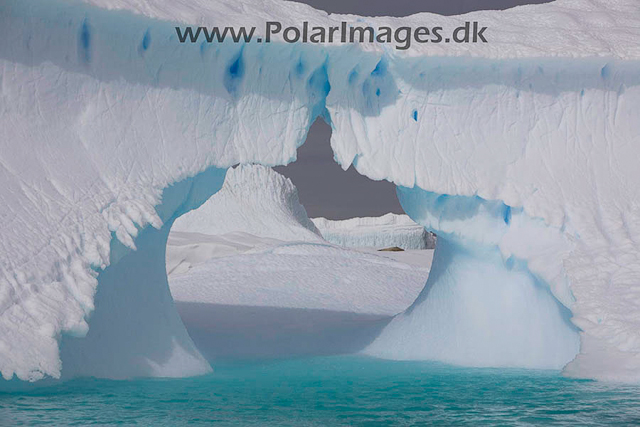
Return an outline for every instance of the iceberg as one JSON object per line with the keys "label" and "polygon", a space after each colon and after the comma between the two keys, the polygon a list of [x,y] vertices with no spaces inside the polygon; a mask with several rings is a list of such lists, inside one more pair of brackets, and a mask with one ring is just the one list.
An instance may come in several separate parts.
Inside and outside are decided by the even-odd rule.
{"label": "iceberg", "polygon": [[[268,0],[227,1],[51,0],[4,0],[0,5],[0,293],[0,371],[5,379],[35,380],[71,375],[93,375],[113,378],[192,375],[212,369],[193,344],[178,317],[167,284],[164,247],[173,221],[202,204],[222,186],[225,170],[236,164],[284,165],[293,161],[311,123],[320,116],[332,126],[331,146],[337,162],[375,180],[385,179],[397,184],[403,208],[413,220],[439,236],[429,282],[412,307],[387,326],[369,350],[386,358],[431,358],[469,365],[476,350],[483,366],[535,366],[538,355],[545,366],[562,367],[567,375],[608,380],[640,382],[640,330],[637,319],[640,283],[640,177],[636,162],[640,140],[640,12],[636,1],[571,0],[449,17],[421,14],[399,19],[330,15],[299,4]],[[270,43],[178,43],[175,25],[263,26],[266,21],[332,26],[342,22],[392,26],[455,26],[475,20],[488,27],[488,44],[421,44],[404,51],[370,43],[327,45],[291,44],[278,39]],[[473,316],[464,307],[481,291],[478,316],[493,308],[483,333],[495,326],[500,351],[509,350],[506,358],[474,336]],[[432,320],[446,326],[439,336],[428,323]],[[527,336],[533,337],[523,351],[514,350]],[[546,350],[561,342],[560,350],[550,355]],[[514,330],[499,329],[506,322],[513,322]],[[512,306],[526,309],[518,313],[505,309]],[[483,272],[475,281],[472,270]]]}
{"label": "iceberg", "polygon": [[390,213],[379,217],[371,217],[353,218],[345,220],[329,220],[325,218],[312,218],[313,222],[325,240],[338,245],[348,247],[362,247],[385,248],[396,246],[405,250],[410,249],[435,249],[436,239],[433,233],[426,231],[424,227],[414,222],[406,215],[399,215]]}
{"label": "iceberg", "polygon": [[166,255],[166,269],[169,276],[186,272],[196,265],[213,258],[242,254],[275,246],[290,241],[324,242],[313,222],[308,217],[305,209],[299,202],[297,190],[291,180],[265,166],[248,164],[230,168],[227,172],[221,189],[211,197],[200,207],[181,216],[173,223],[168,239]]}
{"label": "iceberg", "polygon": [[259,165],[241,165],[228,170],[223,187],[198,209],[187,213],[176,220],[172,227],[172,232],[194,232],[211,235],[220,235],[236,232],[243,232],[256,236],[288,241],[323,241],[314,223],[308,217],[305,209],[299,202],[297,190],[291,180],[269,168]]}

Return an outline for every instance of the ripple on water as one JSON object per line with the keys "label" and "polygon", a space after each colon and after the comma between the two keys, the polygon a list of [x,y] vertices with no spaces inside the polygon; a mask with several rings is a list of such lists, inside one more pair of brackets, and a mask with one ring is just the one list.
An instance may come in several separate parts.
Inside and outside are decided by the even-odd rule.
{"label": "ripple on water", "polygon": [[426,362],[400,362],[350,356],[301,359],[247,364],[216,365],[215,374],[189,379],[144,379],[128,381],[82,379],[10,393],[0,393],[0,410],[3,422],[9,419],[9,425],[43,423],[60,425],[98,423],[110,424],[175,425],[217,423],[221,425],[336,425],[388,424],[403,425],[419,424],[592,425],[623,425],[640,424],[640,387],[606,384],[560,377],[559,372],[461,368]]}

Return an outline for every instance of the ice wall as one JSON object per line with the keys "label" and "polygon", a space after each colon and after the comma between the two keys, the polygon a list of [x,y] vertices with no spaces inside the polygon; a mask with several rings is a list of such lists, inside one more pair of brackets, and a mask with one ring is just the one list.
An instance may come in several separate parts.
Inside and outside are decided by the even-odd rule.
{"label": "ice wall", "polygon": [[313,218],[312,220],[325,240],[335,244],[347,247],[362,247],[385,248],[396,246],[405,249],[435,249],[435,236],[411,220],[408,216],[389,213],[380,217],[373,217],[353,218],[345,220],[336,221],[323,218]]}
{"label": "ice wall", "polygon": [[[127,257],[112,255],[113,238],[132,250],[148,224],[160,230],[180,209],[160,215],[163,189],[214,166],[223,169],[238,163],[284,164],[293,160],[311,122],[320,114],[333,125],[332,144],[336,159],[345,169],[352,163],[361,174],[442,195],[476,197],[515,209],[538,224],[487,242],[485,247],[498,246],[491,259],[519,259],[525,276],[535,278],[572,311],[572,322],[580,328],[581,352],[565,371],[573,375],[605,379],[640,380],[640,330],[636,318],[640,280],[640,174],[636,165],[640,134],[640,45],[640,7],[635,0],[561,0],[548,4],[444,18],[425,13],[401,19],[330,16],[302,5],[265,1],[230,2],[93,0],[84,3],[36,0],[6,0],[0,6],[0,218],[0,370],[5,378],[37,379],[61,374],[58,343],[62,334],[87,335],[102,274]],[[368,45],[322,46],[283,44],[178,44],[175,34],[175,21],[189,25],[263,25],[266,19],[290,24],[335,25],[342,19],[396,27],[400,25],[453,27],[472,19],[489,26],[490,43],[474,45],[421,45],[402,53],[389,46]],[[541,234],[562,235],[555,243],[546,250],[538,246]],[[460,235],[480,230],[475,214]],[[421,323],[418,305],[405,318]],[[176,374],[169,367],[156,369],[153,375]],[[413,220],[420,221],[422,203],[416,202]],[[163,282],[149,292],[164,292]]]}

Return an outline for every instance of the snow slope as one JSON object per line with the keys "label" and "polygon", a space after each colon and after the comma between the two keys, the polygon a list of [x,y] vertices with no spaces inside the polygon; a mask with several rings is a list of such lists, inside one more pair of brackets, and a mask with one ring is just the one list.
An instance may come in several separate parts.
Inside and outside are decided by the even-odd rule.
{"label": "snow slope", "polygon": [[425,230],[423,226],[416,224],[408,216],[389,213],[380,217],[374,217],[354,218],[338,221],[329,220],[325,218],[312,218],[313,222],[324,239],[335,244],[347,247],[362,247],[385,248],[396,246],[406,249],[435,249],[435,236]]}
{"label": "snow slope", "polygon": [[185,273],[193,266],[213,258],[238,255],[258,249],[258,250],[283,243],[280,240],[260,237],[241,232],[229,233],[221,236],[204,234],[195,232],[180,232],[172,231],[168,238],[166,254],[166,270],[168,275]]}
{"label": "snow slope", "polygon": [[[0,4],[0,299],[0,370],[4,378],[36,379],[60,376],[61,370],[118,377],[137,375],[185,375],[210,370],[194,349],[171,304],[166,278],[144,274],[144,258],[164,272],[164,240],[174,219],[201,203],[221,186],[221,171],[237,163],[284,164],[293,160],[311,122],[320,114],[331,123],[334,157],[345,168],[351,165],[371,179],[387,179],[408,190],[403,206],[413,220],[427,226],[458,251],[438,251],[433,264],[464,268],[476,263],[516,285],[538,283],[573,313],[571,321],[580,328],[580,355],[564,369],[569,375],[640,382],[640,329],[637,318],[640,301],[640,175],[636,163],[640,133],[640,6],[636,0],[560,0],[547,4],[443,18],[423,13],[402,19],[363,18],[374,24],[456,26],[466,20],[477,20],[490,27],[490,44],[422,45],[401,53],[388,46],[356,45],[332,46],[274,44],[177,44],[174,22],[196,25],[263,25],[266,19],[290,23],[334,24],[361,18],[327,15],[305,6],[271,0],[247,2],[107,0],[77,1],[7,0]],[[403,336],[422,341],[426,322],[421,304],[432,304],[427,287],[422,298],[403,317],[407,329],[390,325],[377,342],[391,345]],[[124,337],[123,330],[130,341],[143,343],[109,365],[102,354]],[[459,257],[472,242],[483,242],[483,249],[465,258]],[[467,293],[450,295],[446,307],[457,308]],[[469,198],[453,204],[435,202],[446,196]],[[107,341],[91,338],[92,330],[111,335]],[[486,364],[500,363],[495,355],[486,354]],[[470,336],[465,328],[448,340]],[[119,290],[107,285],[115,281],[128,285]],[[157,302],[142,311],[147,298]],[[506,274],[515,264],[520,274]]]}
{"label": "snow slope", "polygon": [[284,242],[280,244],[235,255],[211,258],[192,267],[187,273],[170,275],[170,291],[175,301],[214,304],[319,309],[374,314],[394,315],[411,305],[424,285],[429,270],[408,265],[377,254],[366,253],[325,244],[298,242]]}

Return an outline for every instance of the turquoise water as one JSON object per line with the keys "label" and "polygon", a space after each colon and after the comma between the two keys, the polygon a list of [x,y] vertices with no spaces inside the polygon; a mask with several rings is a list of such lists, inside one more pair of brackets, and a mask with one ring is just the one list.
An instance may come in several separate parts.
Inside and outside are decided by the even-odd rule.
{"label": "turquoise water", "polygon": [[21,392],[0,393],[0,425],[39,424],[69,425],[104,424],[171,426],[207,424],[215,422],[219,425],[288,425],[292,426],[371,425],[620,425],[640,424],[640,388],[563,378],[557,372],[458,368],[432,363],[386,361],[354,356],[344,357],[327,357],[236,365],[216,365],[216,373],[207,376],[185,379],[146,379],[130,381],[83,379]]}

